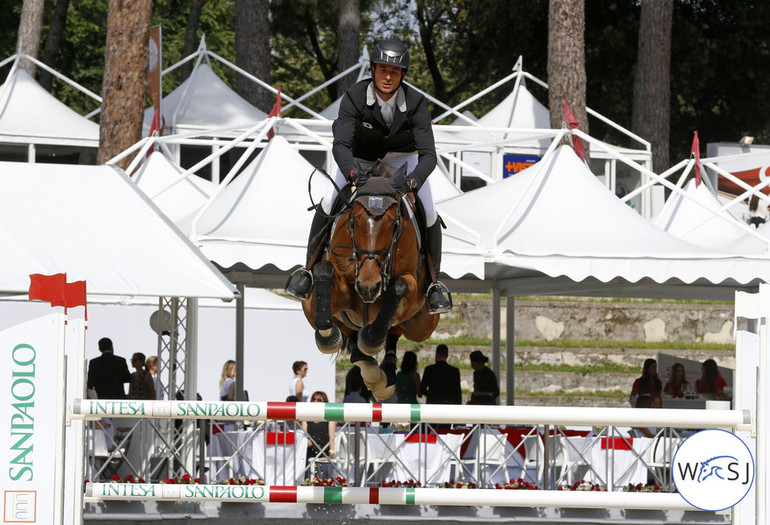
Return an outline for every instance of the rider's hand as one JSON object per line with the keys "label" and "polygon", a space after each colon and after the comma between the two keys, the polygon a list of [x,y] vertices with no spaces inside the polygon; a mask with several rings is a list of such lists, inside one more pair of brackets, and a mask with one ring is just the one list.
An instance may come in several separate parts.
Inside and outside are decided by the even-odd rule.
{"label": "rider's hand", "polygon": [[408,192],[416,189],[417,185],[416,180],[410,177],[404,178],[397,177],[395,178],[389,178],[388,183],[392,188],[402,196],[407,194]]}

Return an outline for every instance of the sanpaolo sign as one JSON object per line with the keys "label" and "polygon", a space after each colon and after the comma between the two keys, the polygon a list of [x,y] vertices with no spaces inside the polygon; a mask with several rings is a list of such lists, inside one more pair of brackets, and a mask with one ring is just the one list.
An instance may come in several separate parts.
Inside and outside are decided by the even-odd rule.
{"label": "sanpaolo sign", "polygon": [[681,497],[693,506],[705,511],[720,511],[738,504],[748,493],[754,483],[755,466],[753,457],[749,448],[738,436],[721,429],[708,429],[696,433],[683,442],[677,450],[671,464],[672,478]]}

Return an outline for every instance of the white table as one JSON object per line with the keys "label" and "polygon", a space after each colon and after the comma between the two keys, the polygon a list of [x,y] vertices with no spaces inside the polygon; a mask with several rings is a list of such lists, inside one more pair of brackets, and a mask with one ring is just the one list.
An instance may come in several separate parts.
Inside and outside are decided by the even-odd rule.
{"label": "white table", "polygon": [[[305,472],[307,451],[307,434],[300,428],[292,432],[267,432],[263,430],[222,432],[212,436],[209,454],[214,468],[209,470],[213,474],[222,469],[215,477],[220,481],[243,476],[250,479],[263,479],[267,485],[295,485],[300,483],[307,477]],[[229,466],[225,466],[229,460]]]}

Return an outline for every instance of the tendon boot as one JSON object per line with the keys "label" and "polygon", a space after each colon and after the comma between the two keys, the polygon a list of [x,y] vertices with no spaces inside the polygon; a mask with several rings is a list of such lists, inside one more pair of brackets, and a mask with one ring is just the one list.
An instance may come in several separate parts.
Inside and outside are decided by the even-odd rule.
{"label": "tendon boot", "polygon": [[295,271],[291,274],[285,286],[284,291],[291,296],[301,300],[308,299],[313,289],[313,278],[311,270],[314,263],[318,256],[319,248],[325,240],[326,227],[329,223],[328,217],[319,204],[316,209],[311,225],[308,242],[306,258],[306,266]]}
{"label": "tendon boot", "polygon": [[437,280],[437,276],[440,270],[442,238],[441,223],[439,219],[433,225],[427,228],[426,242],[427,250],[432,268],[432,282],[429,286],[426,293],[426,306],[428,313],[435,314],[444,313],[450,311],[453,306],[451,294],[446,286],[441,282]]}

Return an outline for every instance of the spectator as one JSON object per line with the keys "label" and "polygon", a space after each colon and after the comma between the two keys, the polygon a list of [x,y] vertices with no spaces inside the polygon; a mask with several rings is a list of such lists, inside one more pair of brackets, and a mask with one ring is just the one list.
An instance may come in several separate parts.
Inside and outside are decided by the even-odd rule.
{"label": "spectator", "polygon": [[351,383],[356,376],[360,381],[359,381],[362,386],[361,395],[367,402],[371,402],[372,395],[371,391],[368,389],[363,381],[360,368],[355,365],[351,367],[346,375],[345,384],[345,391],[343,397],[348,395],[352,392],[351,387]]}
{"label": "spectator", "polygon": [[136,371],[132,373],[129,388],[129,398],[139,400],[152,400],[157,399],[152,376],[145,362],[145,355],[142,353],[134,353],[131,360],[133,366]]}
{"label": "spectator", "polygon": [[235,400],[235,382],[236,364],[234,360],[229,360],[224,363],[221,378],[219,383],[220,389],[220,401],[231,401]]}
{"label": "spectator", "polygon": [[485,405],[497,405],[499,401],[499,386],[497,378],[495,374],[486,364],[489,360],[481,351],[476,350],[470,353],[470,362],[474,371],[473,376],[473,390],[468,404]]}
{"label": "spectator", "polygon": [[420,396],[426,396],[427,404],[462,404],[462,398],[459,369],[447,363],[448,353],[448,348],[445,344],[441,344],[436,347],[435,358],[435,364],[427,366],[424,372],[420,387]]}
{"label": "spectator", "polygon": [[[313,458],[324,457],[332,458],[335,452],[334,445],[334,441],[336,430],[336,424],[332,421],[320,421],[316,422],[302,422],[302,427],[309,436],[308,443],[307,457],[308,465]],[[322,391],[316,391],[310,397],[310,402],[318,402],[327,403],[329,402],[327,394]],[[327,477],[328,473],[328,464],[325,472],[321,473],[322,477]],[[328,451],[323,453],[328,444]]]}
{"label": "spectator", "polygon": [[417,370],[417,356],[415,352],[411,351],[406,351],[403,356],[400,370],[396,375],[396,386],[397,402],[401,403],[418,404],[417,395],[420,388],[420,376]]}
{"label": "spectator", "polygon": [[[662,399],[660,395],[640,395],[636,401],[635,408],[662,408]],[[641,435],[637,437],[644,437],[653,438],[657,435],[659,428],[655,427],[634,427],[635,433]]]}
{"label": "spectator", "polygon": [[729,397],[725,391],[727,384],[725,380],[721,375],[718,369],[716,362],[712,359],[707,359],[702,363],[701,372],[702,374],[700,379],[696,380],[695,385],[695,392],[707,398],[717,400],[729,400]]}
{"label": "spectator", "polygon": [[642,395],[660,395],[662,390],[662,383],[657,374],[657,363],[655,359],[645,359],[643,367],[642,375],[633,382],[631,394],[631,405],[635,406],[635,398]]}
{"label": "spectator", "polygon": [[295,361],[292,367],[294,376],[290,382],[289,395],[295,395],[300,401],[305,402],[308,400],[308,396],[304,391],[304,378],[306,377],[308,370],[307,362],[303,361]]}
{"label": "spectator", "polygon": [[362,391],[364,387],[363,380],[359,373],[359,376],[353,375],[350,379],[350,393],[345,396],[343,400],[344,403],[369,403],[362,395]]}
{"label": "spectator", "polygon": [[157,399],[161,400],[165,399],[165,394],[164,389],[162,383],[160,383],[158,375],[158,360],[157,356],[151,356],[146,359],[146,365],[153,379],[153,384],[157,395]]}
{"label": "spectator", "polygon": [[689,384],[685,376],[685,367],[680,363],[675,363],[671,368],[669,374],[669,379],[665,385],[663,392],[665,394],[675,398],[680,398],[684,397],[689,388]]}
{"label": "spectator", "polygon": [[114,355],[113,342],[106,337],[99,340],[98,345],[101,355],[90,361],[87,377],[87,386],[94,389],[99,399],[126,399],[125,390],[123,384],[131,382],[131,376],[124,358]]}

